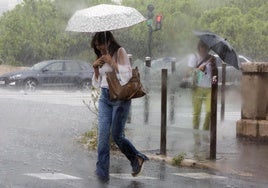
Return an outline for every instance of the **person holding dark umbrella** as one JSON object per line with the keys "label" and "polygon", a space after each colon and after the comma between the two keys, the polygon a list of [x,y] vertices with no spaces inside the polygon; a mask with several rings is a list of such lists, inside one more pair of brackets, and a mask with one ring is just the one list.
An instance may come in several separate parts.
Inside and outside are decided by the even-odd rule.
{"label": "person holding dark umbrella", "polygon": [[197,46],[197,53],[193,54],[190,58],[188,64],[191,70],[192,75],[195,75],[196,85],[197,86],[193,88],[192,93],[193,116],[193,128],[195,129],[199,129],[200,122],[200,118],[202,106],[203,102],[205,105],[206,112],[205,119],[203,125],[203,130],[209,130],[210,125],[211,99],[211,93],[212,73],[212,69],[217,69],[216,65],[216,61],[215,57],[209,54],[209,50],[210,50],[208,46],[200,40]]}
{"label": "person holding dark umbrella", "polygon": [[138,151],[129,140],[125,138],[124,130],[129,111],[131,100],[123,101],[118,100],[114,101],[111,101],[109,95],[109,87],[106,78],[106,72],[116,71],[122,85],[126,84],[132,75],[132,69],[126,52],[124,48],[120,46],[114,38],[111,32],[107,31],[108,32],[99,32],[95,34],[92,40],[91,45],[95,52],[97,57],[96,61],[93,63],[94,71],[94,75],[92,81],[93,86],[101,88],[101,94],[99,99],[98,116],[98,158],[96,166],[96,176],[101,180],[105,182],[109,180],[110,149],[110,133],[113,139],[123,154],[127,157],[131,164],[132,168],[132,176],[137,176],[141,172],[144,161],[148,160],[147,156]]}

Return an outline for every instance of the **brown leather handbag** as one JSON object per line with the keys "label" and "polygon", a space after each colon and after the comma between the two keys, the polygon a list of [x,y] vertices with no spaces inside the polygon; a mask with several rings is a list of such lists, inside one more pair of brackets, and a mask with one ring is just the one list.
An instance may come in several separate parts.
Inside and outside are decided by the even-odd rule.
{"label": "brown leather handbag", "polygon": [[132,70],[132,76],[128,82],[128,83],[122,86],[121,85],[118,79],[115,71],[110,72],[106,72],[106,75],[109,88],[110,100],[129,100],[135,98],[143,97],[146,93],[141,83],[140,79],[140,75],[137,67],[133,69]]}

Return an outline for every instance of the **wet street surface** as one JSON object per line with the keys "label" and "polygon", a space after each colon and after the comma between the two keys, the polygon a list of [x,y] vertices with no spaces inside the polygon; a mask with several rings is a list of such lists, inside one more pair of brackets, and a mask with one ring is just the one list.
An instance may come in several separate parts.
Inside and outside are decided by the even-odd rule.
{"label": "wet street surface", "polygon": [[[205,188],[224,187],[228,188],[243,187],[267,187],[267,181],[260,181],[251,177],[244,177],[222,173],[216,171],[175,167],[169,165],[164,162],[151,160],[145,163],[144,171],[142,175],[136,178],[131,177],[131,167],[125,157],[121,155],[111,155],[110,181],[106,184],[100,183],[94,176],[96,157],[96,152],[84,149],[77,141],[77,137],[90,129],[95,117],[82,102],[83,100],[88,101],[91,94],[84,92],[48,91],[37,91],[33,93],[26,93],[22,91],[18,91],[0,90],[0,145],[0,188],[63,188],[132,187],[152,187],[156,188],[165,187],[196,187]],[[151,117],[147,125],[144,124],[143,107],[140,101],[133,102],[132,123],[127,125],[127,136],[132,140],[136,147],[146,153],[155,154],[159,145],[159,128],[157,124],[160,118],[151,111]],[[193,133],[189,130],[185,128],[189,125],[181,123],[190,119],[190,110],[186,109],[181,117],[175,117],[176,122],[180,122],[179,126],[171,123],[169,129],[168,152],[174,154],[180,151],[184,151],[183,146],[186,148],[191,141],[181,140],[176,140],[176,133],[181,130],[181,135],[185,134],[185,138]],[[228,118],[232,118],[232,109],[227,114]],[[156,102],[150,105],[157,105]],[[221,140],[227,138],[218,138]]]}

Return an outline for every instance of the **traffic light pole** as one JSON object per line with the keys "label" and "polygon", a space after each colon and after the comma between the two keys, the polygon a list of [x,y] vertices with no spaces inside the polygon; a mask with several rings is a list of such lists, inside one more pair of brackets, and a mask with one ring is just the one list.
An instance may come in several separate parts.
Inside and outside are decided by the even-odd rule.
{"label": "traffic light pole", "polygon": [[153,26],[152,28],[153,23],[154,13],[153,14],[154,6],[151,4],[150,3],[147,7],[148,12],[147,13],[147,18],[148,34],[148,43],[147,56],[150,57],[151,57],[152,53],[151,54],[152,44],[152,40]]}
{"label": "traffic light pole", "polygon": [[148,12],[147,13],[147,18],[148,34],[148,44],[147,55],[148,57],[152,57],[152,35],[154,31],[157,31],[161,29],[161,24],[163,15],[162,17],[161,13],[160,15],[157,15],[156,20],[156,27],[157,28],[153,29],[153,24],[154,12],[153,14],[154,6],[151,4],[150,3],[147,7]]}
{"label": "traffic light pole", "polygon": [[152,37],[153,29],[151,25],[147,27],[149,28],[148,31],[148,55],[146,56],[151,57],[152,57],[152,52],[151,54],[152,46]]}

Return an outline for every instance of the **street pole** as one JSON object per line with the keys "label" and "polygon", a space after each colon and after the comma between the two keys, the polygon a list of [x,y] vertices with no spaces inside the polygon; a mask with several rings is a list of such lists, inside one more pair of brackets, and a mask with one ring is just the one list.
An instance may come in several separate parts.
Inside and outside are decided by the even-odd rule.
{"label": "street pole", "polygon": [[[172,86],[171,87],[170,102],[170,118],[169,118],[171,123],[174,123],[175,109],[175,90],[176,88]],[[176,67],[176,58],[172,58],[171,65],[171,73],[173,79],[175,77]]]}
{"label": "street pole", "polygon": [[[144,79],[146,83],[146,88],[147,94],[148,92],[149,94],[148,82],[149,84],[150,73],[149,69],[151,66],[151,59],[150,57],[146,57],[145,60],[145,77]],[[150,99],[148,94],[146,96],[145,94],[144,101],[145,99],[144,104],[144,123],[147,124],[148,124],[149,118],[149,103]]]}
{"label": "street pole", "polygon": [[148,56],[151,57],[152,57],[152,51],[151,53],[152,47],[152,37],[153,29],[151,25],[147,27],[149,28],[148,31]]}
{"label": "street pole", "polygon": [[153,14],[154,6],[151,4],[150,3],[147,7],[148,12],[147,13],[147,18],[148,34],[148,43],[147,56],[150,57],[152,56],[152,51],[151,53],[152,45],[152,40],[153,26],[152,28],[153,23],[154,13]]}
{"label": "street pole", "polygon": [[226,80],[226,63],[222,63],[222,77],[221,92],[221,121],[224,121],[225,115],[225,96]]}
{"label": "street pole", "polygon": [[[132,105],[131,105],[129,110],[129,114],[127,119],[127,123],[131,123],[132,109]],[[133,58],[132,54],[128,54],[128,56],[131,66],[133,65],[132,58],[133,60]]]}
{"label": "street pole", "polygon": [[154,31],[156,31],[161,30],[162,24],[162,20],[163,16],[162,14],[158,14],[156,17],[156,20],[155,29],[153,29],[153,24],[154,12],[153,14],[154,6],[151,4],[150,3],[147,7],[148,12],[147,13],[147,18],[148,34],[148,43],[147,56],[152,57],[152,35]]}
{"label": "street pole", "polygon": [[211,90],[211,110],[210,133],[210,158],[211,160],[215,160],[216,158],[216,153],[217,135],[217,101],[218,83],[218,73],[217,69],[212,69],[213,81],[212,79]]}
{"label": "street pole", "polygon": [[166,138],[167,130],[167,69],[162,69],[162,84],[161,91],[162,89],[161,96],[161,132],[160,149],[160,154],[162,155],[166,155],[166,148],[167,136]]}

